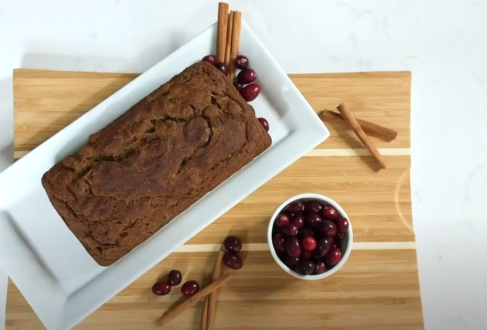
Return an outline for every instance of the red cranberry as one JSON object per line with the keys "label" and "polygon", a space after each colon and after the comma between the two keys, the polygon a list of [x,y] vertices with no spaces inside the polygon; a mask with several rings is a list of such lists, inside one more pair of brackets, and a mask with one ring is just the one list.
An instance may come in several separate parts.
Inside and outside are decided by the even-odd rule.
{"label": "red cranberry", "polygon": [[295,257],[299,257],[301,253],[301,250],[298,238],[292,237],[286,240],[286,252],[291,256]]}
{"label": "red cranberry", "polygon": [[336,226],[339,234],[340,233],[345,233],[347,232],[349,227],[349,223],[348,219],[341,217],[343,218],[339,218],[336,222]]}
{"label": "red cranberry", "polygon": [[320,214],[320,213],[323,208],[323,204],[317,201],[310,201],[305,204],[305,206],[306,212]]}
{"label": "red cranberry", "polygon": [[300,214],[295,214],[293,215],[292,215],[290,220],[291,222],[292,223],[298,227],[298,229],[302,228],[304,225],[304,217]]}
{"label": "red cranberry", "polygon": [[235,64],[236,68],[243,70],[247,68],[249,62],[247,57],[242,55],[238,55],[235,60]]}
{"label": "red cranberry", "polygon": [[336,225],[332,222],[328,220],[324,220],[322,224],[321,225],[321,231],[323,235],[328,236],[335,236],[337,233],[337,229]]}
{"label": "red cranberry", "polygon": [[322,219],[318,214],[314,213],[308,213],[306,217],[307,224],[312,227],[317,227],[321,224],[323,220]]}
{"label": "red cranberry", "polygon": [[224,246],[227,251],[232,252],[238,252],[241,250],[242,246],[242,244],[239,238],[234,236],[228,236],[224,241]]}
{"label": "red cranberry", "polygon": [[202,61],[205,61],[211,63],[212,65],[216,65],[218,61],[217,60],[217,59],[216,55],[206,55],[208,56],[203,57]]}
{"label": "red cranberry", "polygon": [[280,214],[276,217],[275,224],[276,226],[281,227],[282,227],[290,223],[290,219],[288,215],[284,214]]}
{"label": "red cranberry", "polygon": [[317,243],[314,237],[310,236],[308,236],[303,239],[302,244],[303,248],[307,251],[311,251],[315,249],[317,245]]}
{"label": "red cranberry", "polygon": [[248,102],[253,101],[259,95],[260,91],[260,87],[258,84],[254,83],[247,85],[241,90],[240,91],[241,96]]}
{"label": "red cranberry", "polygon": [[258,117],[258,120],[267,132],[268,130],[269,132],[269,125],[268,121],[264,118],[260,117],[259,119]]}
{"label": "red cranberry", "polygon": [[332,246],[332,244],[328,237],[322,237],[317,240],[317,244],[315,249],[313,252],[313,256],[317,259],[323,258],[328,253]]}
{"label": "red cranberry", "polygon": [[222,62],[219,62],[215,64],[215,67],[219,70],[226,76],[227,76],[229,71],[227,66],[226,64]]}
{"label": "red cranberry", "polygon": [[326,271],[326,267],[324,262],[319,260],[315,262],[315,266],[313,274],[321,274],[325,272]]}
{"label": "red cranberry", "polygon": [[300,201],[294,201],[287,206],[287,209],[290,213],[295,214],[299,214],[304,212],[304,204]]}
{"label": "red cranberry", "polygon": [[337,220],[339,215],[337,209],[334,207],[330,205],[325,205],[327,206],[324,206],[322,214],[323,214],[324,219],[330,220],[333,221]]}
{"label": "red cranberry", "polygon": [[255,110],[253,106],[249,104],[248,104],[250,111],[252,111],[253,114],[255,114]]}
{"label": "red cranberry", "polygon": [[291,268],[295,266],[299,263],[300,259],[299,257],[295,257],[288,255],[287,255],[284,260],[284,262],[287,266]]}
{"label": "red cranberry", "polygon": [[303,249],[301,253],[301,259],[310,259],[312,255],[312,252],[311,251],[307,251]]}
{"label": "red cranberry", "polygon": [[182,275],[180,271],[178,270],[171,270],[168,275],[168,277],[167,282],[172,286],[176,286],[180,284],[182,280]]}
{"label": "red cranberry", "polygon": [[171,285],[165,282],[157,282],[159,283],[155,283],[152,288],[152,292],[156,295],[161,296],[169,294],[171,290]]}
{"label": "red cranberry", "polygon": [[243,85],[239,83],[238,83],[236,80],[233,84],[235,88],[239,91],[243,88]]}
{"label": "red cranberry", "polygon": [[237,76],[238,81],[242,84],[247,84],[251,83],[256,80],[257,77],[255,71],[251,69],[245,69],[241,71],[240,71],[238,75]]}
{"label": "red cranberry", "polygon": [[277,254],[283,254],[285,250],[285,239],[283,235],[279,234],[278,234],[274,236],[273,241],[273,245],[275,250]]}
{"label": "red cranberry", "polygon": [[285,225],[287,226],[282,227],[283,233],[288,236],[296,236],[298,233],[298,228],[296,225],[289,223],[291,224]]}
{"label": "red cranberry", "polygon": [[181,291],[184,296],[191,296],[195,294],[199,291],[199,286],[198,282],[194,281],[195,280],[192,280],[185,282],[181,288]]}
{"label": "red cranberry", "polygon": [[295,269],[297,273],[304,275],[309,275],[313,273],[315,267],[314,262],[308,259],[309,260],[301,260]]}
{"label": "red cranberry", "polygon": [[303,228],[299,229],[298,236],[300,239],[304,239],[307,236],[314,236],[314,231],[308,227]]}
{"label": "red cranberry", "polygon": [[225,265],[230,268],[233,269],[237,270],[242,268],[243,264],[241,257],[238,254],[230,252],[226,252],[222,260]]}
{"label": "red cranberry", "polygon": [[332,267],[339,263],[342,257],[342,253],[340,249],[337,247],[332,247],[325,257],[325,262],[327,265]]}

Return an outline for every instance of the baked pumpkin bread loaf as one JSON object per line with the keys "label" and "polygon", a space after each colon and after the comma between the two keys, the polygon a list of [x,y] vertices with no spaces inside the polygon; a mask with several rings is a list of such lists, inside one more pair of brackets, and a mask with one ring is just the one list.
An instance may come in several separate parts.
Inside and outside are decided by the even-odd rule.
{"label": "baked pumpkin bread loaf", "polygon": [[56,164],[42,177],[42,184],[53,206],[71,230],[98,264],[105,266],[111,265],[147,239],[171,220],[251,161],[271,145],[271,139],[241,96],[222,73],[206,62],[200,62],[189,67],[140,101],[120,117],[100,131],[90,136],[89,140],[79,151]]}

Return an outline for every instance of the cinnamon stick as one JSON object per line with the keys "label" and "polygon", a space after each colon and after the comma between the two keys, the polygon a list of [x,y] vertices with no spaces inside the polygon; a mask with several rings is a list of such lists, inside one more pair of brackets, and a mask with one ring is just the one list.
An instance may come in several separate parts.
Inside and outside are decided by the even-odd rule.
{"label": "cinnamon stick", "polygon": [[[397,131],[391,129],[374,123],[357,118],[355,118],[364,131],[367,135],[376,137],[389,142],[397,138]],[[332,111],[328,110],[324,110],[319,113],[319,116],[322,120],[330,122],[345,122],[343,116],[339,113]]]}
{"label": "cinnamon stick", "polygon": [[217,58],[219,62],[225,62],[225,52],[227,44],[228,22],[228,17],[229,5],[220,1],[218,11],[218,16],[217,39]]}
{"label": "cinnamon stick", "polygon": [[234,83],[233,82],[235,77],[235,60],[238,55],[239,46],[241,29],[241,24],[242,12],[234,11],[233,19],[232,36],[231,40],[230,61],[229,69],[230,75],[230,82]]}
{"label": "cinnamon stick", "polygon": [[374,156],[381,166],[382,168],[386,168],[386,163],[382,156],[376,148],[374,144],[372,143],[367,135],[361,127],[357,121],[348,109],[345,104],[341,103],[337,108],[340,113],[351,128],[373,156]]}
{"label": "cinnamon stick", "polygon": [[229,69],[230,67],[231,47],[232,41],[233,21],[234,15],[234,11],[231,11],[229,16],[228,27],[227,40],[225,54],[225,64],[226,64]]}
{"label": "cinnamon stick", "polygon": [[[216,311],[217,290],[216,290],[208,296],[208,308],[207,325],[205,329],[210,330],[213,328]],[[216,259],[212,275],[212,280],[215,281],[220,278],[222,265],[222,260],[224,255],[224,251],[219,251]]]}
{"label": "cinnamon stick", "polygon": [[228,273],[217,280],[213,282],[209,285],[204,288],[200,291],[180,304],[175,308],[166,314],[162,316],[159,320],[159,325],[163,326],[167,324],[175,317],[191,307],[204,297],[213,292],[219,288],[227,283],[233,277]]}

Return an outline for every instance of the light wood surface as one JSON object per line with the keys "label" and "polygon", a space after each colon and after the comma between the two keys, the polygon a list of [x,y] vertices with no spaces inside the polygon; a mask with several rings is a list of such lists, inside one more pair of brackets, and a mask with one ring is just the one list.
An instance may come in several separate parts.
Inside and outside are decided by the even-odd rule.
{"label": "light wood surface", "polygon": [[[291,75],[293,81],[316,111],[335,108],[340,102],[346,102],[357,117],[398,130],[398,138],[390,143],[371,137],[388,163],[387,169],[377,173],[377,163],[345,124],[327,125],[332,136],[313,151],[290,166],[189,241],[185,253],[174,253],[115,297],[75,328],[99,330],[126,329],[156,329],[156,319],[180,298],[179,287],[167,297],[154,297],[150,290],[153,282],[173,268],[179,268],[185,277],[201,281],[210,275],[216,253],[202,252],[199,248],[221,243],[228,234],[240,236],[252,252],[244,252],[244,269],[234,273],[235,277],[219,294],[215,329],[328,329],[373,330],[377,329],[406,330],[424,329],[423,325],[414,244],[407,245],[405,251],[398,242],[415,242],[412,229],[409,174],[410,162],[410,73],[406,72]],[[341,204],[350,216],[354,230],[354,240],[362,246],[353,252],[344,269],[325,281],[305,282],[292,278],[279,269],[265,248],[268,221],[275,208],[292,195],[313,191],[330,196]],[[62,72],[35,70],[14,70],[15,131],[15,151],[18,156],[25,154],[135,78],[136,74]],[[44,329],[14,285],[10,282],[7,312],[7,329]],[[198,329],[202,302],[172,321],[168,329]]]}

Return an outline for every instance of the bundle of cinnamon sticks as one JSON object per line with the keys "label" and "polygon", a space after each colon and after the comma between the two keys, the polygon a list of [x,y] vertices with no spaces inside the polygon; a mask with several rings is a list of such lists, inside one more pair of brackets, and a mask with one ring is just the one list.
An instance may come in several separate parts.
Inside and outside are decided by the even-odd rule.
{"label": "bundle of cinnamon sticks", "polygon": [[222,2],[219,3],[218,16],[217,41],[217,60],[226,64],[229,69],[229,78],[232,83],[235,76],[235,60],[238,55],[239,43],[240,43],[241,23],[242,13],[238,11],[231,11],[229,14],[229,4]]}

